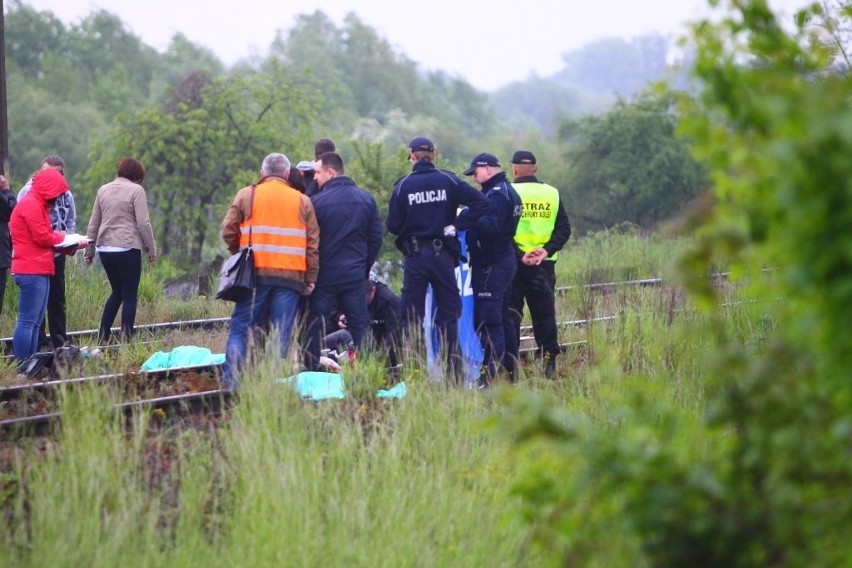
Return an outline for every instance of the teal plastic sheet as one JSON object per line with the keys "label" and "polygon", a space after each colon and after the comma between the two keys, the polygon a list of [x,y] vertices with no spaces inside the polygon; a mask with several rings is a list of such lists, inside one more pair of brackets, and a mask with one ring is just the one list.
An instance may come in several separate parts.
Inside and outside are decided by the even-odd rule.
{"label": "teal plastic sheet", "polygon": [[339,374],[322,372],[303,372],[293,377],[279,379],[279,382],[293,386],[301,398],[309,400],[317,401],[329,399],[344,399],[343,380]]}
{"label": "teal plastic sheet", "polygon": [[391,388],[386,390],[382,389],[378,391],[377,396],[380,398],[404,398],[407,393],[407,388],[405,382],[400,382],[400,383]]}
{"label": "teal plastic sheet", "polygon": [[[302,399],[317,401],[332,399],[343,399],[345,395],[343,379],[340,374],[323,372],[309,372],[305,371],[295,376],[279,379],[279,383],[291,385]],[[406,394],[406,383],[401,383],[388,390],[379,390],[377,394],[378,398],[403,398]]]}
{"label": "teal plastic sheet", "polygon": [[210,349],[194,346],[179,346],[169,352],[158,351],[151,355],[141,366],[141,371],[152,371],[184,367],[211,365],[217,365],[225,363],[225,354],[213,354]]}

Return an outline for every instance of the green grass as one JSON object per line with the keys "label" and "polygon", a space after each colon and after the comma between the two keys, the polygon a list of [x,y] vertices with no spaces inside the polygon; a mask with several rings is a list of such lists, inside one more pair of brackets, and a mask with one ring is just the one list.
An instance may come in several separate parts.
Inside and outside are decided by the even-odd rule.
{"label": "green grass", "polygon": [[[676,289],[623,289],[604,296],[577,289],[559,299],[559,320],[617,314],[615,321],[561,329],[560,341],[583,341],[559,359],[558,381],[544,381],[536,364],[527,365],[520,385],[484,392],[450,389],[426,380],[416,357],[408,353],[404,377],[409,387],[406,399],[385,401],[372,396],[384,380],[381,361],[360,355],[358,369],[343,371],[349,397],[340,402],[306,403],[274,379],[288,375],[289,364],[266,356],[245,379],[238,403],[226,421],[192,427],[148,426],[153,417],[140,413],[129,431],[108,411],[110,393],[102,388],[63,393],[63,425],[55,438],[37,444],[2,447],[0,507],[7,521],[0,529],[1,566],[554,566],[565,564],[559,539],[541,519],[558,518],[559,512],[533,508],[520,498],[532,473],[551,475],[550,493],[578,484],[581,461],[553,455],[552,448],[520,449],[511,441],[553,412],[555,423],[573,423],[582,438],[610,435],[651,443],[651,432],[667,432],[671,450],[698,457],[715,450],[705,437],[703,419],[717,382],[708,375],[707,354],[714,346],[714,336],[700,332],[719,317],[743,345],[761,346],[772,326],[760,304],[741,302],[712,315],[694,311]],[[612,234],[577,243],[560,257],[560,284],[582,284],[593,272],[614,279],[661,275],[666,261],[685,243]],[[565,531],[601,535],[594,558],[612,565],[639,565],[635,541],[606,540],[611,533],[595,523],[619,505],[612,502],[584,504],[595,514],[573,518]],[[142,322],[177,313],[196,318],[226,312],[227,306],[200,299],[177,306],[162,301],[143,306]],[[102,286],[89,284],[85,307],[74,307],[75,321],[99,315]],[[165,339],[158,349],[186,340],[218,350],[224,336],[202,333]],[[148,351],[127,347],[110,364],[139,364]],[[68,280],[97,278],[74,270]],[[749,300],[733,288],[730,299]]]}

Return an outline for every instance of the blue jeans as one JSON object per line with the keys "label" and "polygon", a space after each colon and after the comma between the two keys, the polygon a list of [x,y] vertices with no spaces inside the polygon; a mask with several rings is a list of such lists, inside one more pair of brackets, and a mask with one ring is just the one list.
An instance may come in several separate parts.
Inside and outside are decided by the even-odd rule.
{"label": "blue jeans", "polygon": [[13,350],[14,356],[19,366],[33,355],[37,350],[39,335],[39,329],[44,317],[48,299],[50,284],[50,276],[44,275],[16,275],[12,276],[20,291],[18,320],[13,336]]}
{"label": "blue jeans", "polygon": [[301,295],[299,291],[279,286],[257,285],[254,296],[236,303],[231,318],[230,329],[226,345],[226,363],[224,369],[223,380],[225,387],[232,390],[237,388],[239,379],[247,353],[249,331],[258,329],[258,325],[268,314],[270,327],[277,330],[279,334],[279,356],[286,358],[289,350],[295,316]]}
{"label": "blue jeans", "polygon": [[325,327],[325,322],[337,306],[346,316],[348,329],[356,346],[360,346],[365,334],[369,330],[370,320],[366,297],[366,278],[355,282],[341,283],[325,283],[318,285],[310,296],[308,323],[306,338],[307,343],[306,354],[306,365],[309,369],[320,370],[321,366],[319,362],[323,338],[326,334]]}

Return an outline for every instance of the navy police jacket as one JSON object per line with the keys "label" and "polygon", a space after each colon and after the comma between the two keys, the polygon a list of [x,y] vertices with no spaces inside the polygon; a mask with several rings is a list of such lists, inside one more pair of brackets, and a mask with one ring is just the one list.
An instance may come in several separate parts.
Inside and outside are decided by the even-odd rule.
{"label": "navy police jacket", "polygon": [[506,178],[506,173],[501,171],[482,184],[482,190],[491,207],[488,213],[475,220],[468,217],[466,210],[459,215],[457,229],[468,229],[467,236],[468,251],[473,265],[484,266],[495,264],[507,257],[515,258],[514,236],[522,213],[522,203],[518,194]]}
{"label": "navy police jacket", "polygon": [[433,163],[427,160],[422,160],[414,164],[411,173],[396,182],[390,200],[386,226],[392,234],[397,235],[396,244],[399,249],[404,251],[403,245],[411,238],[420,239],[443,239],[447,245],[457,244],[456,238],[445,239],[443,232],[446,226],[455,224],[458,207],[467,204],[470,217],[475,219],[487,213],[489,209],[488,202],[481,193],[451,172],[437,169]]}
{"label": "navy police jacket", "polygon": [[326,182],[321,191],[311,197],[320,230],[318,286],[328,283],[348,283],[367,279],[371,268],[377,257],[381,246],[383,235],[380,216],[376,202],[372,195],[355,185],[354,181],[347,176],[337,176]]}

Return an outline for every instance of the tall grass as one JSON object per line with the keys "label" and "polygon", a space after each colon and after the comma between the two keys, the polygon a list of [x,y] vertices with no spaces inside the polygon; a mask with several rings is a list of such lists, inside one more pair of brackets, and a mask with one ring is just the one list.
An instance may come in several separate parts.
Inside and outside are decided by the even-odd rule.
{"label": "tall grass", "polygon": [[[0,494],[7,522],[0,530],[0,565],[17,566],[243,566],[548,566],[564,561],[555,547],[531,546],[529,537],[542,529],[535,520],[559,512],[530,510],[516,495],[528,461],[519,459],[505,437],[495,435],[494,424],[521,430],[548,408],[570,411],[585,436],[613,432],[641,438],[642,430],[627,430],[638,407],[647,413],[645,421],[671,421],[672,442],[694,456],[713,450],[704,445],[702,420],[714,383],[707,374],[706,355],[714,343],[713,335],[698,333],[710,318],[721,318],[746,346],[761,344],[772,325],[758,305],[732,288],[730,305],[716,314],[695,313],[677,288],[619,290],[603,296],[576,289],[559,302],[559,320],[615,314],[612,320],[580,327],[562,327],[560,340],[580,342],[559,358],[558,381],[545,381],[535,363],[526,365],[519,385],[486,392],[458,390],[428,381],[412,356],[406,359],[407,398],[385,401],[369,395],[384,379],[380,364],[364,356],[358,371],[344,369],[349,395],[345,400],[318,404],[300,401],[291,389],[275,380],[289,374],[289,363],[266,357],[248,374],[232,413],[224,421],[164,428],[143,412],[129,429],[108,410],[110,393],[96,389],[63,393],[63,424],[56,437],[35,447],[17,446],[5,450],[6,492]],[[610,279],[656,276],[681,242],[612,234],[579,241],[559,260],[561,284],[582,284],[596,271]],[[616,564],[634,556],[635,542],[603,542],[599,545]],[[576,481],[571,464],[563,462],[553,469],[551,492]],[[203,310],[205,301],[188,303]]]}

